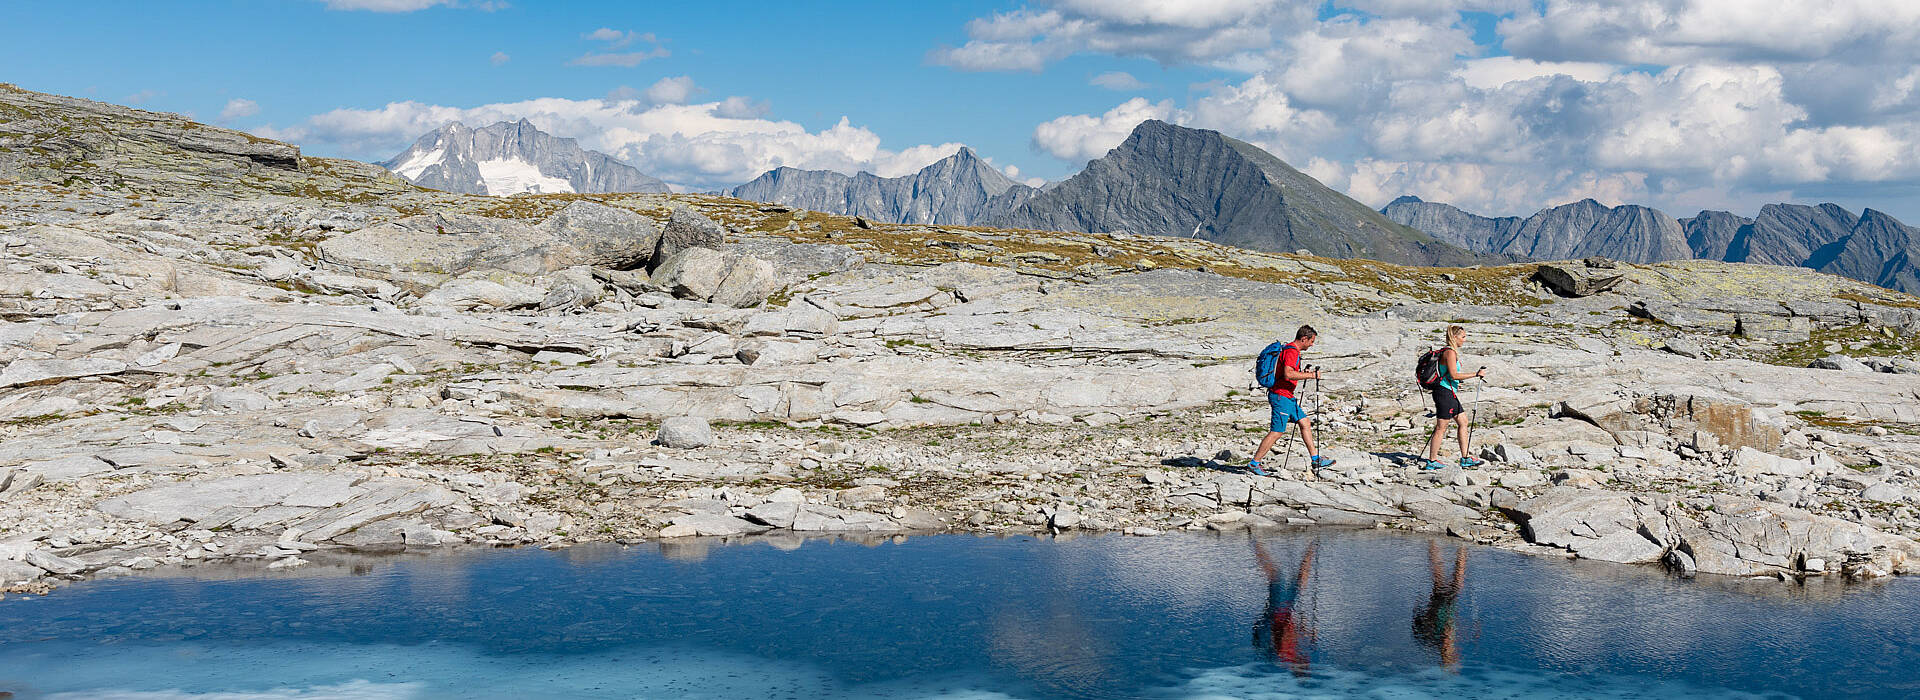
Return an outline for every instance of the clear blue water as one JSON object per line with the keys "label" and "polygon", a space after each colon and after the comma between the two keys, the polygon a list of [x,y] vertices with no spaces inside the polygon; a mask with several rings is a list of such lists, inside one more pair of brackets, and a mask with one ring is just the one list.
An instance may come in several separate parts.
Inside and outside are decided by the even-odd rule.
{"label": "clear blue water", "polygon": [[[288,574],[203,567],[173,575],[74,584],[50,597],[0,600],[0,690],[17,698],[217,699],[264,698],[1199,698],[1920,697],[1920,579],[1854,586],[1671,578],[1651,569],[1573,562],[1470,547],[1463,586],[1447,606],[1457,543],[1439,542],[1441,600],[1437,600],[1427,539],[1377,531],[1272,533],[1259,539],[1282,583],[1271,586],[1248,535],[1095,536],[1061,540],[934,535],[876,544],[813,540],[793,549],[756,544],[473,551],[351,560]],[[1319,546],[1304,582],[1297,567],[1308,542]]]}

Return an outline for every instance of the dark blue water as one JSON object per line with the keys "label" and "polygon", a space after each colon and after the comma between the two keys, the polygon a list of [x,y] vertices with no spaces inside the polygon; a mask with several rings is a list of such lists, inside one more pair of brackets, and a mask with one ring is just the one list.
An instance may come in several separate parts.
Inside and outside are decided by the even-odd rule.
{"label": "dark blue water", "polygon": [[[1920,581],[1811,586],[1723,579],[1677,580],[1644,568],[1578,563],[1471,547],[1461,584],[1452,596],[1458,544],[1381,532],[1317,531],[1248,536],[1085,537],[1069,540],[937,536],[874,544],[813,540],[791,550],[761,544],[483,551],[346,561],[287,575],[204,567],[181,575],[76,584],[49,597],[0,600],[0,690],[25,698],[527,698],[568,697],[827,698],[1807,697],[1920,698]],[[1299,568],[1309,541],[1320,542],[1304,578]],[[1271,584],[1256,550],[1264,550],[1279,583]]]}

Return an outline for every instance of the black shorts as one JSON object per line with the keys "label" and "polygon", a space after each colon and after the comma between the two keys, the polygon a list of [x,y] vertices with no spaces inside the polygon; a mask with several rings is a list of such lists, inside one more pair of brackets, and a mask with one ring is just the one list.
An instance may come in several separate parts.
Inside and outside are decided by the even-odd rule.
{"label": "black shorts", "polygon": [[1463,412],[1462,405],[1454,391],[1441,387],[1436,387],[1432,393],[1437,417],[1441,420],[1450,420]]}

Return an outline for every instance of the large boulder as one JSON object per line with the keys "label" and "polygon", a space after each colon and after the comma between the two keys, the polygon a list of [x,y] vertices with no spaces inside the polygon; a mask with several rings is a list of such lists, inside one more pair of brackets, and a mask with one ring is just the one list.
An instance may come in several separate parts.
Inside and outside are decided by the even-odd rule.
{"label": "large boulder", "polygon": [[675,254],[686,249],[699,247],[716,249],[725,243],[725,228],[700,213],[684,207],[676,207],[671,210],[668,220],[651,253],[649,268],[657,277],[659,268]]}
{"label": "large boulder", "polygon": [[652,219],[629,210],[584,200],[571,203],[536,227],[547,233],[559,244],[575,251],[580,257],[574,264],[617,270],[638,268],[650,260],[662,236],[662,230]]}
{"label": "large boulder", "polygon": [[1586,297],[1606,291],[1619,284],[1625,278],[1612,261],[1589,259],[1581,262],[1565,262],[1543,263],[1536,270],[1535,277],[1558,295],[1569,297]]}
{"label": "large boulder", "polygon": [[714,303],[740,308],[756,306],[764,302],[775,289],[777,284],[772,265],[755,257],[735,252],[725,252],[702,247],[680,250],[664,261],[655,271],[654,281],[680,298]]}
{"label": "large boulder", "polygon": [[1625,493],[1557,487],[1543,494],[1520,503],[1507,511],[1522,527],[1524,536],[1531,542],[1568,549],[1582,558],[1623,563],[1652,563],[1660,560],[1668,548],[1653,539],[1642,524],[1646,520],[1660,521],[1661,517],[1652,507]]}
{"label": "large boulder", "polygon": [[481,269],[535,275],[582,265],[614,269],[634,268],[648,261],[660,237],[651,221],[635,213],[586,202],[577,202],[535,227],[519,221],[458,214],[437,214],[408,217],[328,239],[318,246],[318,256],[323,264],[367,277],[382,277],[423,292],[450,277]]}
{"label": "large boulder", "polygon": [[704,418],[689,416],[683,416],[664,419],[658,432],[657,439],[661,445],[676,449],[688,449],[708,446],[714,442],[714,434],[709,424]]}
{"label": "large boulder", "polygon": [[483,310],[487,309],[506,310],[536,307],[544,301],[550,291],[529,283],[529,278],[513,274],[490,271],[473,271],[443,283],[422,297],[416,304],[423,307],[443,307],[461,311]]}

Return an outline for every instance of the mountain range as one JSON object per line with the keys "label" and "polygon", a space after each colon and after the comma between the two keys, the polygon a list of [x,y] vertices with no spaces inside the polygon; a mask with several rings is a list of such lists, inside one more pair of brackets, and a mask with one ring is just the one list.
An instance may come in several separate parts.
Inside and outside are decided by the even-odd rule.
{"label": "mountain range", "polygon": [[752,201],[775,202],[831,213],[858,216],[892,223],[964,225],[978,223],[1009,211],[1033,197],[1038,190],[1015,182],[978,157],[971,149],[964,148],[910,175],[886,179],[865,171],[850,176],[831,170],[803,170],[781,166],[726,192],[729,196]]}
{"label": "mountain range", "polygon": [[669,192],[668,185],[606,154],[580,148],[573,139],[551,136],[524,119],[517,122],[500,122],[476,129],[455,121],[422,136],[406,150],[380,165],[420,187],[471,194]]}
{"label": "mountain range", "polygon": [[1218,133],[1151,120],[1139,123],[1124,142],[1067,180],[1037,189],[1014,182],[965,149],[914,174],[895,178],[779,168],[725,193],[731,196],[899,223],[970,225],[1083,232],[1126,232],[1198,238],[1251,249],[1292,252],[1300,249],[1328,257],[1365,258],[1412,264],[1464,264],[1504,260],[1506,256],[1477,254],[1442,242],[1328,188],[1261,149]]}
{"label": "mountain range", "polygon": [[1528,217],[1484,217],[1450,206],[1409,196],[1396,199],[1380,211],[1389,219],[1426,232],[1452,245],[1479,252],[1533,259],[1559,259],[1598,256],[1639,263],[1678,259],[1698,259],[1805,267],[1911,293],[1920,293],[1920,229],[1907,226],[1887,214],[1869,208],[1857,216],[1839,205],[1767,204],[1752,218],[1710,209],[1687,219],[1676,219],[1657,210],[1637,205],[1607,206],[1590,199],[1544,209]]}

